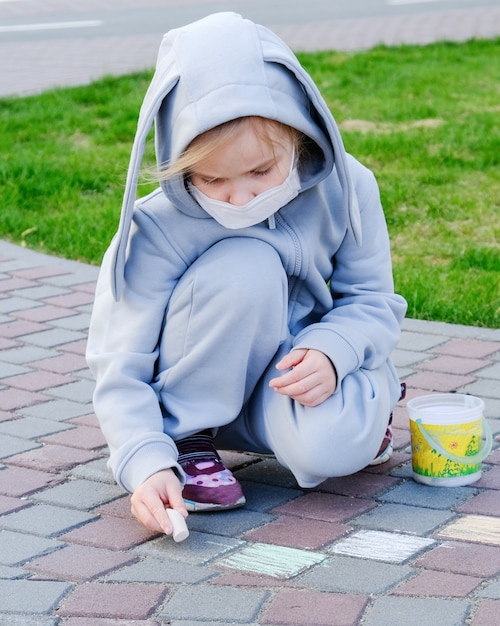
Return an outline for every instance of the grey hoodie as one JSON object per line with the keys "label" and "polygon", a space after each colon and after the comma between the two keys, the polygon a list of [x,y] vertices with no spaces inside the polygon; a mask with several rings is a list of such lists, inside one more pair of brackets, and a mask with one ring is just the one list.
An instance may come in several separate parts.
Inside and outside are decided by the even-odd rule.
{"label": "grey hoodie", "polygon": [[[334,362],[339,379],[360,368],[376,368],[387,360],[398,339],[406,303],[394,293],[388,237],[374,176],[345,151],[336,123],[315,84],[286,45],[269,30],[231,13],[219,13],[166,34],[160,47],[155,75],[144,99],[131,156],[118,231],[103,261],[89,336],[87,359],[96,379],[95,410],[111,449],[111,466],[118,482],[131,492],[156,470],[176,465],[176,449],[171,438],[179,433],[164,433],[160,404],[164,391],[155,385],[159,342],[165,310],[177,280],[213,243],[230,236],[258,238],[277,249],[290,280],[290,331],[295,338],[294,346],[320,349]],[[276,229],[262,224],[230,232],[211,218],[189,194],[182,175],[163,182],[158,190],[136,202],[137,181],[147,136],[154,121],[157,158],[160,164],[177,159],[195,136],[226,121],[249,115],[273,119],[300,130],[311,139],[313,148],[300,163],[301,190],[297,197],[276,213]],[[288,232],[287,245],[279,234]]]}

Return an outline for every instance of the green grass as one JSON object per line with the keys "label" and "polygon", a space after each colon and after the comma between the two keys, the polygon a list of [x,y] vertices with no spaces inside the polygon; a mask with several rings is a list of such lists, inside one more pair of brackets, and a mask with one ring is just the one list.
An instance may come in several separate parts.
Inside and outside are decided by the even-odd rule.
{"label": "green grass", "polygon": [[[500,169],[499,165],[500,127],[500,39],[488,41],[376,49],[357,53],[328,52],[300,54],[300,59],[317,82],[341,127],[346,149],[376,172],[391,235],[396,289],[408,299],[410,317],[500,328]],[[152,74],[148,72],[119,78],[107,78],[89,86],[51,91],[35,97],[0,99],[0,195],[2,202],[0,237],[41,251],[98,264],[117,226],[125,175],[139,107]],[[153,186],[144,183],[139,194],[147,193]],[[153,163],[150,148],[147,163]]]}

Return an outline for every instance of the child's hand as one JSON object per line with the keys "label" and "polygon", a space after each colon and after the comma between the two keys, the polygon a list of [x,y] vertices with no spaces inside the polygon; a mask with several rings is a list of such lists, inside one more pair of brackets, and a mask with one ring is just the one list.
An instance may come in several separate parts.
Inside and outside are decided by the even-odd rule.
{"label": "child's hand", "polygon": [[186,519],[188,515],[182,495],[182,489],[180,481],[172,469],[167,469],[154,474],[135,490],[131,497],[131,511],[140,523],[152,531],[172,534],[173,528],[165,509],[167,505],[176,510]]}
{"label": "child's hand", "polygon": [[291,368],[288,372],[270,381],[269,386],[279,393],[288,396],[306,406],[317,406],[329,397],[336,390],[337,378],[334,366],[328,357],[320,351],[312,349],[298,349],[292,351],[281,360],[276,366],[279,371]]}

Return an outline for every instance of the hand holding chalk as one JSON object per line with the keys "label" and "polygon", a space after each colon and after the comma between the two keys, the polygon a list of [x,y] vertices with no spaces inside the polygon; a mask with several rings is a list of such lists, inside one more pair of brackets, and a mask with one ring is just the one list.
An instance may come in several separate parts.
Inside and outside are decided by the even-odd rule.
{"label": "hand holding chalk", "polygon": [[168,515],[173,528],[173,538],[175,542],[180,542],[186,539],[189,535],[189,531],[186,524],[184,517],[176,510],[171,508],[167,508],[166,511]]}

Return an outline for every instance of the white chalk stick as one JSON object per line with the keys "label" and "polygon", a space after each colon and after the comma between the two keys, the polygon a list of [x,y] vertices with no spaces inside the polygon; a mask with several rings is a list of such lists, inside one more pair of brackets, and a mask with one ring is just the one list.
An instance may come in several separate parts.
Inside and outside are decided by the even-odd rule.
{"label": "white chalk stick", "polygon": [[189,531],[186,524],[184,517],[176,510],[171,508],[167,508],[166,511],[168,515],[173,528],[173,538],[175,542],[180,542],[186,539],[189,535]]}

